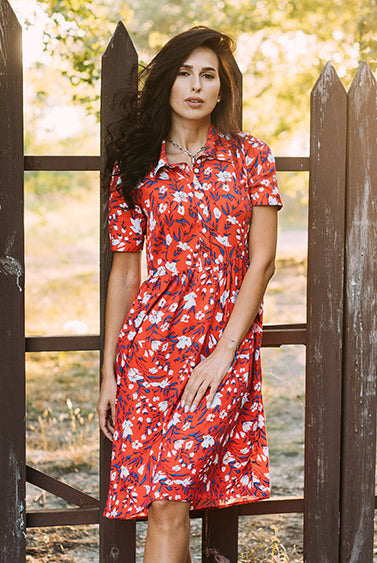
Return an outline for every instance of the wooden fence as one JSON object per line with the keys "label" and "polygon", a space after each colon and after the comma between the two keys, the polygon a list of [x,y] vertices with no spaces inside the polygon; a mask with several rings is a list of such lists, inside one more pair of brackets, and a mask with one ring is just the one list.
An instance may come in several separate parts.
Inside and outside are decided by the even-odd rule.
{"label": "wooden fence", "polygon": [[[215,548],[232,563],[237,561],[238,516],[243,515],[304,512],[304,555],[308,563],[373,562],[375,493],[377,332],[376,321],[377,281],[375,251],[377,244],[377,128],[376,80],[368,66],[361,63],[350,90],[346,92],[332,65],[327,63],[311,93],[310,158],[276,158],[279,171],[309,171],[309,225],[307,323],[299,325],[276,325],[265,327],[263,346],[275,347],[292,344],[307,344],[304,498],[277,498],[220,510],[197,511],[193,516],[203,518],[203,562],[210,563],[209,548]],[[129,83],[131,69],[137,61],[137,54],[124,26],[119,23],[103,57],[101,104],[101,157],[77,156],[23,156],[23,123],[21,29],[7,0],[0,0],[0,345],[1,371],[0,496],[2,503],[0,518],[0,562],[25,562],[26,527],[100,523],[100,562],[135,562],[136,542],[135,521],[107,521],[101,515],[108,484],[110,443],[101,437],[100,456],[100,499],[89,496],[25,464],[25,352],[81,350],[103,350],[105,290],[111,261],[107,235],[107,203],[105,195],[101,203],[101,240],[100,283],[101,335],[24,337],[24,265],[23,186],[24,170],[101,170],[101,194],[109,182],[104,171],[104,134],[107,124],[116,119],[111,106],[114,92]],[[25,485],[26,481],[74,504],[76,509],[25,511]]]}

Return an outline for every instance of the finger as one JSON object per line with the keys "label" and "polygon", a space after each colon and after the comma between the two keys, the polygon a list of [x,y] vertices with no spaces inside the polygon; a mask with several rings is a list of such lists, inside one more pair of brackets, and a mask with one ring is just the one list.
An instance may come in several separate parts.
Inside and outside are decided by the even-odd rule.
{"label": "finger", "polygon": [[205,381],[203,381],[198,388],[193,398],[188,404],[188,409],[190,412],[194,412],[202,399],[207,391],[208,387],[210,387],[210,384]]}
{"label": "finger", "polygon": [[211,406],[213,402],[217,391],[219,386],[219,382],[217,385],[213,385],[210,387],[210,391],[208,395],[208,406]]}
{"label": "finger", "polygon": [[106,437],[111,441],[113,440],[113,434],[111,430],[111,425],[109,428],[108,424],[109,422],[108,415],[108,411],[106,410],[101,409],[99,410],[98,411],[99,421],[99,425],[101,430]]}

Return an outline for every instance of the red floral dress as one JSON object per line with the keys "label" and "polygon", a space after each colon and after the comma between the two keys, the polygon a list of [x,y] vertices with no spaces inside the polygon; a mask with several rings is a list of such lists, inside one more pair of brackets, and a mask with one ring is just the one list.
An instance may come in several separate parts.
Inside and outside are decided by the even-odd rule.
{"label": "red floral dress", "polygon": [[269,464],[261,386],[260,350],[262,331],[262,307],[237,352],[232,365],[220,386],[211,405],[204,397],[194,413],[185,413],[180,401],[186,384],[194,367],[213,350],[227,323],[249,263],[248,248],[249,226],[254,205],[282,206],[277,186],[274,159],[267,145],[248,134],[239,133],[235,139],[221,135],[212,126],[203,155],[197,158],[193,169],[185,163],[168,165],[163,141],[159,163],[138,187],[135,208],[129,211],[121,195],[119,170],[115,166],[111,183],[109,223],[112,251],[141,251],[145,239],[149,275],[141,286],[119,336],[116,360],[118,392],[109,492],[104,515],[109,518],[130,518],[146,516],[149,504],[155,500],[187,501],[194,509],[227,506],[269,497]]}

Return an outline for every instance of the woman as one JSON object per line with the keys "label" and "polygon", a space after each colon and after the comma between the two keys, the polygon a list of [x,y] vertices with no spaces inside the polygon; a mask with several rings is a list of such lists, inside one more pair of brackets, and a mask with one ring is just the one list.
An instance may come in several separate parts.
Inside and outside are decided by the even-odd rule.
{"label": "woman", "polygon": [[[189,508],[222,507],[269,497],[269,469],[261,386],[260,352],[262,325],[262,300],[268,282],[273,274],[277,231],[277,211],[281,204],[277,188],[274,160],[266,144],[236,129],[235,82],[230,63],[231,41],[225,34],[200,26],[171,39],[148,66],[135,117],[128,120],[128,129],[113,144],[114,167],[110,190],[110,238],[114,255],[108,288],[103,379],[97,408],[101,430],[113,443],[110,487],[105,514],[108,518],[133,518],[148,515],[148,530],[144,556],[144,562],[186,563],[189,559]],[[145,236],[148,267],[148,279],[140,285],[140,254]]]}

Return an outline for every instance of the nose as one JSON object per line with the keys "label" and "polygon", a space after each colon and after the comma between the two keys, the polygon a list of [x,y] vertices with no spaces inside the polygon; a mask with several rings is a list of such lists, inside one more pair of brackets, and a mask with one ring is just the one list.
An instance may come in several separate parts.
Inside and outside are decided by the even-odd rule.
{"label": "nose", "polygon": [[194,91],[199,92],[201,89],[201,83],[199,75],[193,74],[192,77],[191,87],[192,91]]}

